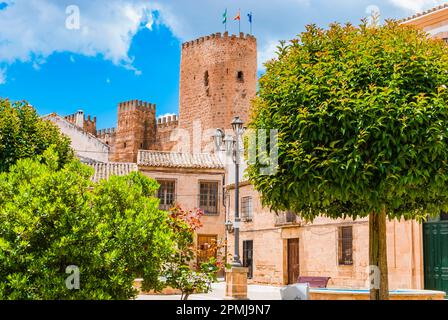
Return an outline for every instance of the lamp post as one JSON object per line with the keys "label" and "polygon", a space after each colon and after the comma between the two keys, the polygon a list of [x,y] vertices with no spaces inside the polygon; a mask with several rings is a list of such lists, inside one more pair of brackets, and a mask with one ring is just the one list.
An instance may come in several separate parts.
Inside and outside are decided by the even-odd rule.
{"label": "lamp post", "polygon": [[[239,250],[239,229],[240,225],[239,198],[239,188],[241,157],[241,152],[240,139],[243,133],[244,133],[243,122],[239,117],[235,117],[231,124],[234,132],[234,136],[229,135],[225,135],[224,131],[218,128],[214,138],[214,140],[218,151],[222,150],[222,145],[224,144],[225,151],[232,156],[233,161],[235,165],[235,211],[233,227],[234,231],[234,254],[232,264],[233,267],[242,267]],[[230,228],[231,221],[226,222],[226,226],[229,230]]]}

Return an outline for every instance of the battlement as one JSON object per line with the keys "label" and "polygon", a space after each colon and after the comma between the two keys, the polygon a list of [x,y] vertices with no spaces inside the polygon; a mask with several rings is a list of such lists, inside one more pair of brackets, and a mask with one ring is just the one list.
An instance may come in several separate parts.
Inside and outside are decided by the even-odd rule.
{"label": "battlement", "polygon": [[112,135],[116,134],[116,128],[109,128],[105,129],[97,130],[97,137],[102,137],[106,135]]}
{"label": "battlement", "polygon": [[201,37],[195,40],[186,42],[182,44],[182,49],[185,49],[192,48],[205,42],[212,40],[234,41],[236,40],[241,41],[247,41],[256,42],[256,38],[252,35],[243,33],[244,32],[240,32],[239,36],[238,36],[234,34],[230,35],[228,34],[230,33],[226,32],[224,34],[220,33],[216,33],[203,37]]}
{"label": "battlement", "polygon": [[161,126],[167,126],[178,125],[179,119],[177,115],[175,115],[171,116],[159,117],[157,121],[157,125],[160,127]]}
{"label": "battlement", "polygon": [[94,135],[95,134],[97,130],[96,129],[97,118],[95,117],[92,118],[89,114],[86,119],[84,112],[84,111],[80,110],[75,113],[64,117],[67,121],[73,124],[87,132],[88,132]]}
{"label": "battlement", "polygon": [[80,110],[75,113],[70,115],[65,116],[64,118],[68,121],[81,127],[82,127],[84,121],[90,124],[96,124],[97,120],[97,117],[93,117],[93,120],[91,115],[88,115],[86,119],[84,112],[85,111]]}
{"label": "battlement", "polygon": [[119,103],[118,107],[118,111],[121,112],[131,111],[138,110],[154,112],[156,111],[156,105],[148,102],[146,102],[139,100],[132,100],[128,101]]}

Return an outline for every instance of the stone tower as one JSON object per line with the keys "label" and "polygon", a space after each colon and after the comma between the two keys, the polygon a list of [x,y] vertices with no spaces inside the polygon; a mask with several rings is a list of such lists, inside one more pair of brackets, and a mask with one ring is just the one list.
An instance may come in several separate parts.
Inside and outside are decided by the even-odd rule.
{"label": "stone tower", "polygon": [[230,36],[227,32],[222,35],[218,33],[182,44],[182,51],[180,81],[179,134],[184,136],[189,135],[189,145],[188,150],[183,143],[183,151],[198,152],[209,152],[212,147],[212,136],[216,128],[231,129],[231,123],[234,117],[238,116],[247,124],[251,100],[256,96],[257,72],[257,43],[255,37],[243,34]]}
{"label": "stone tower", "polygon": [[115,162],[136,162],[139,149],[150,150],[154,148],[156,144],[156,106],[150,103],[136,100],[131,101],[120,103],[118,107],[118,127],[116,131],[114,153],[111,160]]}

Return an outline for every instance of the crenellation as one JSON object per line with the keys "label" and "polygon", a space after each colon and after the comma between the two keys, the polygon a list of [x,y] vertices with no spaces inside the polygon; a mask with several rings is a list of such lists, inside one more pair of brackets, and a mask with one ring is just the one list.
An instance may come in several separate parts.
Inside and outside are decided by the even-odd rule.
{"label": "crenellation", "polygon": [[234,41],[238,39],[239,40],[247,41],[246,40],[252,41],[256,38],[250,34],[246,34],[242,32],[241,31],[238,35],[234,34],[230,35],[227,31],[223,34],[219,32],[211,34],[206,36],[200,37],[194,40],[185,42],[181,45],[183,50],[189,49],[193,49],[197,46],[201,45],[205,45],[206,43],[211,41],[226,40],[230,40]]}
{"label": "crenellation", "polygon": [[202,137],[202,143],[193,141],[193,129],[194,123],[201,123],[202,130],[219,128],[228,129],[234,117],[239,116],[244,122],[248,121],[251,100],[256,96],[257,68],[257,44],[254,36],[242,33],[229,35],[229,31],[223,34],[219,33],[197,39],[193,44],[182,49],[180,83],[179,128],[189,133],[190,148],[192,152],[207,152],[208,137]]}
{"label": "crenellation", "polygon": [[[240,32],[238,35],[218,32],[183,43],[182,50],[180,89],[180,114],[156,118],[157,105],[149,102],[136,99],[117,103],[118,115],[117,128],[96,129],[97,118],[89,115],[85,119],[83,110],[68,116],[67,120],[82,127],[110,146],[111,154],[110,161],[119,162],[132,162],[136,161],[138,150],[148,150],[175,151],[177,144],[178,129],[183,129],[192,134],[194,121],[200,120],[203,131],[218,128],[228,129],[234,116],[239,116],[246,122],[251,100],[256,95],[257,57],[255,37]],[[201,146],[201,153],[203,145],[190,139],[192,146]]]}

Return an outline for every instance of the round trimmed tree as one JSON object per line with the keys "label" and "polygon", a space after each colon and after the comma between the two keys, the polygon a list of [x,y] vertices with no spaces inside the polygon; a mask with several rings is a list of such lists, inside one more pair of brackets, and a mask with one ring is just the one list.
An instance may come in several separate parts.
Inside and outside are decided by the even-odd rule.
{"label": "round trimmed tree", "polygon": [[257,162],[249,166],[248,173],[251,182],[261,194],[263,203],[275,210],[292,210],[309,221],[320,215],[332,218],[358,218],[369,217],[370,246],[369,251],[369,262],[380,269],[380,288],[371,288],[371,299],[388,299],[388,288],[386,244],[386,220],[397,218],[422,220],[428,215],[437,215],[448,209],[448,48],[442,41],[429,39],[428,34],[414,28],[390,21],[379,27],[370,27],[364,23],[359,26],[333,24],[326,30],[310,25],[298,38],[279,46],[277,58],[267,63],[265,75],[261,78],[259,92],[254,104],[251,127],[255,129],[275,129],[279,130],[278,145],[278,171],[272,175],[260,175],[261,163]]}

